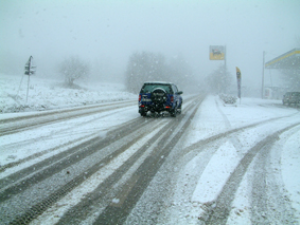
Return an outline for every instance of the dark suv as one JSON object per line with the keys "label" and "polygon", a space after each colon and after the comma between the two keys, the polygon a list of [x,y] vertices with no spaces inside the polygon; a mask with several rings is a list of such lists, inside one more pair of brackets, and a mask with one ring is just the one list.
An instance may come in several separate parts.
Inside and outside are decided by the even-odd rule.
{"label": "dark suv", "polygon": [[300,106],[300,92],[288,92],[284,94],[282,102],[283,102],[283,105],[291,105],[293,104],[297,106],[297,105]]}
{"label": "dark suv", "polygon": [[146,116],[147,112],[157,113],[160,114],[165,111],[171,114],[171,116],[176,117],[177,114],[181,113],[182,103],[182,98],[180,95],[184,92],[178,90],[177,86],[175,84],[167,82],[145,82],[140,92],[139,97],[139,112],[142,116]]}

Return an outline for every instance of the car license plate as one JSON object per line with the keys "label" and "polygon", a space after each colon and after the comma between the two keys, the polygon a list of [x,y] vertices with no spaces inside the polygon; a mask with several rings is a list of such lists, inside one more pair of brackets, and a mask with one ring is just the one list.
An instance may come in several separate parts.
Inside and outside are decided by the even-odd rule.
{"label": "car license plate", "polygon": [[142,101],[145,102],[151,102],[151,99],[145,98],[143,98]]}

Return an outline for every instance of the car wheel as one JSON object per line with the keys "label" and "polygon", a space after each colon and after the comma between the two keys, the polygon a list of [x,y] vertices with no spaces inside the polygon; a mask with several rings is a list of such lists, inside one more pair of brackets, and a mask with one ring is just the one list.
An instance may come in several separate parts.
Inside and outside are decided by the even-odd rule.
{"label": "car wheel", "polygon": [[182,104],[181,102],[179,109],[178,107],[177,112],[179,114],[181,114]]}
{"label": "car wheel", "polygon": [[145,117],[147,113],[145,112],[140,112],[140,115],[144,117]]}
{"label": "car wheel", "polygon": [[172,118],[173,117],[176,117],[177,115],[177,104],[174,109],[171,113]]}

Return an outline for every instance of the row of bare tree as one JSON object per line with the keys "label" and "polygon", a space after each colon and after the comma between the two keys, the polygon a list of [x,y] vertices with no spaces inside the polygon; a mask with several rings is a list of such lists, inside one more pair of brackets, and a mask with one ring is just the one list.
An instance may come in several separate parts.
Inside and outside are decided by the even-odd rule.
{"label": "row of bare tree", "polygon": [[[138,52],[131,55],[129,59],[125,73],[125,78],[126,86],[128,91],[133,93],[137,93],[140,89],[142,85],[145,81],[166,81],[175,83],[181,88],[190,88],[191,84],[194,84],[193,80],[192,71],[190,67],[182,55],[172,57],[168,62],[165,56],[159,53],[145,52],[145,51],[140,53]],[[90,65],[78,57],[71,57],[64,60],[60,65],[59,69],[60,73],[64,76],[66,82],[68,86],[73,86],[75,80],[80,78],[84,78],[88,76],[90,71]]]}
{"label": "row of bare tree", "polygon": [[195,82],[193,82],[194,78],[190,67],[187,62],[182,55],[178,55],[171,58],[172,59],[167,60],[165,56],[159,53],[146,52],[145,51],[141,52],[137,52],[131,55],[128,62],[127,67],[125,74],[126,86],[128,90],[133,93],[137,93],[141,90],[142,84],[146,81],[163,81],[172,82],[176,84],[183,90],[191,89],[191,85],[192,87]]}

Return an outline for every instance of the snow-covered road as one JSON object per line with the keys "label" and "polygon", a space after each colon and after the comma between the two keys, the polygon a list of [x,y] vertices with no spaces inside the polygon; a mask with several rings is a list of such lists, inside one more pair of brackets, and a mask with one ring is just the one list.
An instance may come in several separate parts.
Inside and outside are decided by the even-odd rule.
{"label": "snow-covered road", "polygon": [[67,224],[107,224],[114,223],[116,218],[121,218],[117,222],[127,224],[295,224],[300,222],[300,180],[296,178],[299,170],[300,142],[300,115],[298,109],[283,107],[279,101],[252,99],[245,99],[237,105],[224,105],[217,96],[207,96],[203,102],[193,98],[186,100],[183,113],[175,119],[170,117],[155,118],[150,115],[145,118],[140,117],[135,106],[125,106],[119,109],[101,110],[92,113],[87,109],[88,114],[61,120],[57,114],[51,122],[6,134],[0,136],[1,150],[1,190],[0,194],[1,218],[3,224],[9,223],[16,224],[21,222],[35,224]]}

